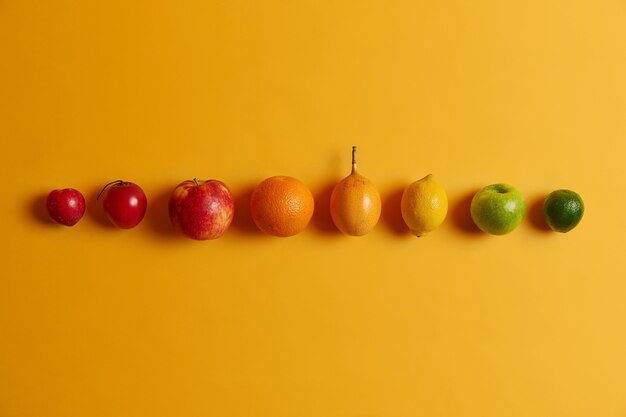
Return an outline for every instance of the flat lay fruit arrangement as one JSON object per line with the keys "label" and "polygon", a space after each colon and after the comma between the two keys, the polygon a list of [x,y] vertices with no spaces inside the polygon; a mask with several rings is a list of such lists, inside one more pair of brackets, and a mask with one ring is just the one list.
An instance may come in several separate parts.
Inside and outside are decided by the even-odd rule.
{"label": "flat lay fruit arrangement", "polygon": [[[219,238],[226,233],[234,217],[234,198],[226,184],[218,180],[199,180],[195,178],[181,182],[175,187],[169,199],[169,215],[172,225],[186,237],[196,240],[210,240]],[[252,193],[249,204],[249,214],[260,231],[276,237],[288,237],[296,235],[305,229],[313,216],[315,199],[308,187],[298,179],[288,176],[272,176],[259,183]],[[340,232],[353,236],[366,236],[376,225],[381,215],[382,205],[380,194],[375,184],[357,170],[356,147],[352,147],[352,172],[334,186],[328,207],[333,223]],[[519,226],[526,212],[526,204],[521,192],[510,184],[496,183],[484,187],[472,197],[470,215],[476,226],[483,232],[494,235],[507,235]],[[448,200],[445,188],[430,174],[406,186],[400,205],[401,217],[408,228],[416,237],[424,237],[439,227],[444,221],[448,212]],[[138,184],[117,179],[105,185],[97,198],[111,223],[119,228],[130,229],[138,225],[144,217],[148,203],[147,196]],[[543,206],[543,220],[554,232],[567,233],[578,225],[584,215],[584,203],[579,194],[571,190],[559,189],[546,196]],[[50,192],[46,201],[46,208],[50,218],[62,225],[75,226],[85,213],[86,205],[82,193],[75,189],[67,188]]]}

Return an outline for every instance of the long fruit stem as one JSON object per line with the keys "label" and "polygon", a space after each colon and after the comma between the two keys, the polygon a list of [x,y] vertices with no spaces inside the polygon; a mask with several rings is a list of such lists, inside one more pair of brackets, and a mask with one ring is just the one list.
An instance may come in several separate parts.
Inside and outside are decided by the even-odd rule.
{"label": "long fruit stem", "polygon": [[122,180],[115,180],[105,185],[104,187],[98,195],[96,199],[97,200],[99,200],[100,197],[106,189],[110,186],[114,184],[119,185],[123,185],[126,183]]}
{"label": "long fruit stem", "polygon": [[356,169],[356,146],[353,146],[352,149],[352,170],[355,171]]}

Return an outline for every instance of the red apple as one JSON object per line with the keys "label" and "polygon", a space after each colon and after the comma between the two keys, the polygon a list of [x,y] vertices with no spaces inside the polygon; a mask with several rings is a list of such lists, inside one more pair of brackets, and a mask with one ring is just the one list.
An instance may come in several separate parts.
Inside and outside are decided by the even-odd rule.
{"label": "red apple", "polygon": [[216,239],[222,236],[231,224],[234,214],[234,200],[231,193],[225,184],[217,180],[199,181],[195,179],[182,182],[174,189],[169,201],[169,213],[172,224],[186,236],[193,239],[200,240]]}
{"label": "red apple", "polygon": [[135,227],[141,222],[145,214],[147,207],[147,199],[143,190],[137,184],[120,180],[116,180],[106,185],[97,197],[98,200],[104,194],[102,201],[103,208],[107,216],[112,223],[119,228],[128,229]]}
{"label": "red apple", "polygon": [[85,200],[81,192],[75,189],[69,188],[59,190],[54,190],[50,192],[47,198],[46,203],[47,210],[51,218],[58,223],[68,226],[73,226],[81,219],[84,214],[86,205]]}

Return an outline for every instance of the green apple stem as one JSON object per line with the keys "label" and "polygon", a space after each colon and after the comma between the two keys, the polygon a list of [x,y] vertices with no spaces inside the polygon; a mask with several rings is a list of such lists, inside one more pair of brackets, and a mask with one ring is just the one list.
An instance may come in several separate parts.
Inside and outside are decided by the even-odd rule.
{"label": "green apple stem", "polygon": [[352,171],[354,172],[356,169],[356,146],[353,146],[352,149]]}
{"label": "green apple stem", "polygon": [[105,185],[101,191],[98,195],[96,199],[96,200],[100,200],[99,199],[106,189],[110,186],[115,184],[116,185],[123,185],[126,183],[122,180],[115,180]]}

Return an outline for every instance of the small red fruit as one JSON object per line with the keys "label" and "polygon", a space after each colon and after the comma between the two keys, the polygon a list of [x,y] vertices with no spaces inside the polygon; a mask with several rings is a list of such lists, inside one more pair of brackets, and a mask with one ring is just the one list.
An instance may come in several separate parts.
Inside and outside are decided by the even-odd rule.
{"label": "small red fruit", "polygon": [[169,200],[169,213],[172,224],[186,236],[193,239],[200,240],[216,239],[222,236],[230,226],[234,215],[234,200],[231,193],[225,184],[217,180],[199,181],[195,179],[185,181],[176,186]]}
{"label": "small red fruit", "polygon": [[119,228],[128,229],[132,228],[139,224],[143,218],[145,214],[147,206],[147,199],[145,194],[139,186],[131,182],[126,182],[121,180],[117,180],[106,185],[101,192],[97,199],[104,193],[102,201],[103,207],[106,214],[110,221]]}
{"label": "small red fruit", "polygon": [[86,205],[85,200],[81,192],[75,189],[69,188],[59,190],[54,190],[49,193],[46,202],[46,208],[51,218],[57,223],[68,226],[73,226],[81,219],[84,214]]}

